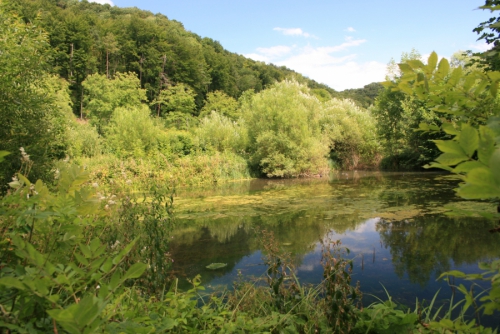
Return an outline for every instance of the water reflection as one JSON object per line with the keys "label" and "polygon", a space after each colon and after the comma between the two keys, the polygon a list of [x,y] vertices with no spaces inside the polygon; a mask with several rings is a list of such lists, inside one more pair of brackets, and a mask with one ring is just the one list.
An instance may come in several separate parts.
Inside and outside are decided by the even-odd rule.
{"label": "water reflection", "polygon": [[[245,275],[258,277],[264,273],[260,243],[254,231],[264,229],[273,231],[279,243],[294,256],[299,278],[304,282],[319,283],[322,278],[321,255],[321,239],[341,239],[344,246],[349,248],[355,263],[354,280],[359,280],[364,292],[384,297],[383,284],[395,298],[410,305],[415,302],[415,297],[429,300],[440,287],[448,295],[450,291],[445,282],[435,280],[444,270],[457,269],[468,272],[477,271],[477,262],[497,258],[500,250],[500,234],[489,234],[488,230],[496,225],[495,221],[473,218],[452,218],[444,216],[444,207],[450,203],[461,204],[452,191],[456,184],[438,174],[420,173],[392,174],[357,172],[339,173],[334,180],[258,180],[230,185],[225,188],[205,189],[181,193],[177,201],[178,226],[171,244],[175,270],[179,276],[191,277],[201,273],[203,282],[209,285],[231,285],[240,270]],[[228,263],[227,267],[212,271],[204,268],[212,262]],[[482,207],[494,209],[493,205],[481,202]]]}

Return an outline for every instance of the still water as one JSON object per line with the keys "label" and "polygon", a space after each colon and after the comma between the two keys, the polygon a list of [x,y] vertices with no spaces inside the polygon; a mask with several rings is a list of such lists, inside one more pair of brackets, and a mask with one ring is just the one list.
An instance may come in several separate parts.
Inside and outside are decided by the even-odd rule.
{"label": "still water", "polygon": [[[213,288],[224,286],[230,288],[238,273],[255,278],[262,277],[266,270],[262,260],[262,245],[257,230],[273,231],[282,248],[291,253],[297,269],[296,274],[302,282],[318,283],[322,280],[321,251],[323,242],[338,240],[351,251],[348,257],[354,260],[353,282],[359,281],[367,304],[374,300],[369,294],[385,298],[384,286],[397,303],[414,306],[416,298],[430,300],[440,288],[439,301],[449,299],[453,291],[446,281],[436,279],[445,271],[456,269],[469,273],[478,271],[476,263],[498,258],[500,251],[500,233],[489,234],[488,230],[498,225],[496,221],[484,219],[472,214],[481,210],[495,212],[495,205],[485,202],[469,202],[456,197],[453,190],[458,184],[443,174],[419,173],[346,172],[336,174],[329,178],[289,180],[255,180],[230,184],[212,189],[200,189],[178,192],[175,202],[177,226],[171,241],[171,251],[174,261],[173,269],[178,277],[191,278],[200,273],[204,285]],[[226,267],[216,270],[205,268],[212,263],[227,263]],[[462,212],[459,216],[449,216],[452,210]]]}

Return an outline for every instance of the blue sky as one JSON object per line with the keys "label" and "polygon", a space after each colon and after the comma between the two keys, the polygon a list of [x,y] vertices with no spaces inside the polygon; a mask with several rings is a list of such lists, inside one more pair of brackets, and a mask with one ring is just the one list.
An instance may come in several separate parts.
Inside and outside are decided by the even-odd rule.
{"label": "blue sky", "polygon": [[493,15],[488,11],[476,10],[485,0],[422,0],[418,1],[368,0],[311,0],[307,1],[289,0],[196,0],[94,0],[101,3],[108,3],[121,7],[136,7],[165,15],[183,23],[185,28],[203,37],[209,37],[220,42],[228,50],[258,60],[286,66],[335,89],[359,88],[371,82],[384,80],[387,64],[392,58],[398,61],[403,53],[415,48],[424,56],[436,51],[440,56],[449,57],[458,50],[484,51],[486,47],[484,43],[475,41],[478,36],[471,30]]}

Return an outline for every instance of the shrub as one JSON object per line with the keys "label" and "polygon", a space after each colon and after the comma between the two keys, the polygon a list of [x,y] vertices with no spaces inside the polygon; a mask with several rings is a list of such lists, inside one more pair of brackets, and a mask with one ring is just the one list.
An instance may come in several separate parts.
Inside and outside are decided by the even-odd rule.
{"label": "shrub", "polygon": [[157,150],[159,128],[155,124],[151,118],[149,109],[145,104],[138,107],[121,107],[114,110],[109,125],[105,128],[106,144],[108,150],[119,157],[134,157],[138,158],[146,156],[149,153]]}
{"label": "shrub", "polygon": [[322,130],[328,139],[330,150],[330,156],[339,166],[345,169],[351,169],[363,167],[372,167],[377,166],[380,147],[376,137],[376,133],[375,122],[368,111],[358,107],[353,101],[347,99],[345,100],[333,99],[325,103],[325,107],[322,111],[320,122]]}
{"label": "shrub", "polygon": [[223,115],[213,110],[208,116],[202,119],[199,126],[195,131],[196,134],[201,147],[206,150],[213,149],[220,152],[231,151],[237,153],[243,153],[246,144],[247,138],[246,128],[241,123],[243,122],[238,123]]}
{"label": "shrub", "polygon": [[275,84],[268,89],[254,95],[250,98],[242,101],[242,113],[248,128],[249,139],[247,148],[250,155],[250,163],[255,170],[270,177],[290,177],[319,172],[322,168],[326,168],[327,163],[326,156],[328,152],[328,147],[322,136],[318,121],[322,106],[318,99],[310,95],[308,88],[294,81],[285,81]]}

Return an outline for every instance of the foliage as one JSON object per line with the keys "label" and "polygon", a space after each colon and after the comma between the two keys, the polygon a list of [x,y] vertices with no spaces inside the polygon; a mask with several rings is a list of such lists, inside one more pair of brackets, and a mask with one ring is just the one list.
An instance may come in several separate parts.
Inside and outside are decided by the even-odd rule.
{"label": "foliage", "polygon": [[[500,42],[500,17],[492,17],[486,21],[480,23],[473,31],[477,33],[479,36],[478,40],[483,40],[492,47],[484,52],[474,54],[482,59],[473,61],[477,64],[484,66],[493,71],[499,71],[500,69],[499,53],[498,53]],[[479,8],[489,10],[492,12],[499,9],[500,1],[497,0],[485,0],[485,5]]]}
{"label": "foliage", "polygon": [[73,166],[61,171],[56,191],[52,194],[41,180],[32,185],[23,175],[18,174],[19,179],[10,184],[14,191],[2,199],[0,204],[2,233],[2,267],[0,273],[0,302],[3,311],[1,316],[0,327],[18,332],[57,331],[58,326],[71,333],[91,333],[113,316],[113,311],[106,305],[112,305],[115,297],[127,279],[139,277],[146,268],[145,264],[137,263],[125,270],[121,264],[136,242],[103,257],[107,247],[87,233],[89,226],[97,226],[101,221],[100,203],[96,199],[95,190],[82,186],[89,175],[80,168]]}
{"label": "foliage", "polygon": [[236,122],[239,116],[238,110],[239,108],[238,102],[233,98],[221,91],[215,91],[207,94],[206,102],[200,112],[200,118],[208,116],[214,111]]}
{"label": "foliage", "polygon": [[278,81],[293,77],[312,88],[324,89],[331,94],[337,93],[327,86],[313,81],[287,68],[255,61],[225,50],[220,43],[209,38],[203,38],[186,30],[180,22],[168,19],[165,15],[152,13],[135,8],[121,8],[90,2],[67,0],[50,1],[42,0],[4,0],[7,9],[26,22],[34,22],[37,18],[41,27],[47,31],[50,44],[50,58],[49,63],[54,72],[71,83],[70,87],[74,111],[78,116],[81,112],[81,102],[86,93],[82,85],[88,76],[99,73],[106,77],[112,78],[117,73],[134,72],[139,79],[141,88],[145,89],[149,104],[159,98],[160,92],[173,85],[182,84],[190,86],[194,90],[196,105],[196,114],[203,106],[207,93],[221,91],[234,98],[238,98],[247,89],[259,91],[268,87]]}
{"label": "foliage", "polygon": [[[438,114],[426,105],[425,101],[412,94],[405,95],[400,91],[395,91],[387,88],[380,93],[374,106],[371,110],[376,120],[377,128],[377,133],[384,150],[384,158],[381,162],[382,169],[402,170],[417,169],[436,158],[439,152],[430,140],[437,139],[442,139],[443,135],[416,131],[420,123],[425,122],[439,127],[441,121]],[[396,86],[402,79],[402,75],[394,61],[389,64],[389,77]],[[419,62],[421,56],[414,48],[411,52],[402,54],[401,62]]]}
{"label": "foliage", "polygon": [[192,89],[188,86],[181,83],[174,86],[170,86],[166,89],[161,91],[158,97],[152,104],[157,106],[157,116],[168,117],[170,113],[174,113],[183,114],[189,115],[194,114],[196,108],[195,99],[195,95]]}
{"label": "foliage", "polygon": [[231,151],[239,154],[243,153],[247,142],[247,135],[245,125],[241,119],[238,123],[225,116],[212,110],[211,114],[202,119],[199,126],[195,131],[197,137],[201,148],[207,150],[213,149],[220,152]]}
{"label": "foliage", "polygon": [[[47,60],[46,53],[48,46],[46,33],[41,30],[37,24],[26,24],[8,14],[3,4],[0,4],[0,48],[2,52],[0,59],[0,66],[2,70],[0,74],[0,121],[2,125],[0,131],[0,149],[13,153],[18,151],[21,147],[30,154],[30,159],[37,162],[32,171],[33,175],[47,179],[52,164],[52,160],[64,157],[67,144],[67,140],[65,132],[67,119],[65,101],[65,84],[46,72]],[[22,161],[18,154],[10,154],[2,164],[0,180],[3,188],[6,183],[21,167]]]}
{"label": "foliage", "polygon": [[109,79],[104,75],[94,74],[87,77],[83,84],[86,93],[84,98],[84,102],[85,111],[90,118],[93,125],[98,126],[98,130],[102,133],[104,128],[112,117],[116,108],[122,107],[125,108],[138,108],[146,98],[146,94],[145,90],[140,88],[140,82],[135,73],[117,73],[113,79]]}
{"label": "foliage", "polygon": [[158,137],[163,129],[155,125],[150,115],[149,110],[146,105],[134,107],[120,107],[115,109],[110,119],[109,124],[105,129],[106,145],[109,151],[119,157],[133,157],[138,158],[143,157],[158,149]]}
{"label": "foliage", "polygon": [[294,81],[284,81],[253,96],[250,101],[243,101],[242,112],[249,135],[248,150],[250,154],[250,164],[259,172],[270,177],[289,177],[316,173],[325,168],[326,162],[327,147],[322,137],[318,120],[322,105],[315,97],[309,95],[308,88]]}
{"label": "foliage", "polygon": [[376,137],[374,120],[369,112],[358,107],[350,100],[344,100],[332,99],[324,104],[319,121],[322,131],[328,139],[330,150],[330,156],[337,165],[344,169],[353,169],[365,167],[373,167],[378,164],[378,160],[380,148]]}
{"label": "foliage", "polygon": [[[152,184],[146,193],[142,197],[132,194],[127,194],[126,189],[121,187],[116,182],[107,196],[109,206],[119,204],[115,202],[121,200],[117,215],[119,219],[111,224],[103,237],[109,245],[116,247],[120,245],[127,245],[134,241],[137,245],[129,254],[125,262],[127,266],[142,262],[146,264],[145,275],[136,281],[148,295],[159,297],[160,293],[171,279],[170,266],[173,260],[169,252],[169,237],[175,224],[173,214],[174,191],[167,186]],[[119,193],[118,197],[112,193]]]}
{"label": "foliage", "polygon": [[158,134],[158,139],[159,151],[171,160],[187,155],[194,153],[198,149],[198,144],[196,139],[194,135],[190,132],[183,130],[168,129]]}
{"label": "foliage", "polygon": [[362,88],[352,89],[348,89],[339,93],[340,97],[347,99],[351,99],[361,107],[364,108],[368,108],[375,103],[375,100],[384,89],[383,84],[376,82],[366,85]]}
{"label": "foliage", "polygon": [[[457,175],[462,182],[457,190],[458,196],[468,199],[488,199],[498,202],[500,198],[500,176],[499,172],[500,158],[500,110],[496,101],[500,73],[474,70],[465,74],[460,67],[451,70],[447,59],[443,59],[438,63],[438,55],[434,53],[429,56],[427,65],[416,61],[398,65],[403,73],[401,82],[394,88],[410,94],[416,94],[420,99],[425,100],[428,106],[448,117],[440,127],[423,123],[419,128],[423,131],[442,131],[453,137],[448,140],[435,140],[436,145],[442,153],[429,167],[435,167],[447,170]],[[490,314],[495,310],[500,310],[500,305],[498,299],[500,288],[499,272],[500,268],[497,261],[490,264],[479,265],[481,269],[486,270],[483,274],[465,274],[456,270],[443,274],[462,278],[486,280],[490,281],[492,286],[486,295],[480,298],[485,313]],[[459,289],[466,297],[465,307],[469,307],[474,301],[472,291],[468,292],[462,284]],[[445,325],[450,329],[456,329],[456,323],[452,322]],[[492,218],[499,215],[490,212],[484,214]]]}
{"label": "foliage", "polygon": [[96,127],[91,125],[88,121],[73,120],[68,127],[68,142],[69,140],[68,154],[70,158],[93,157],[102,153],[103,149],[103,139],[98,133]]}

